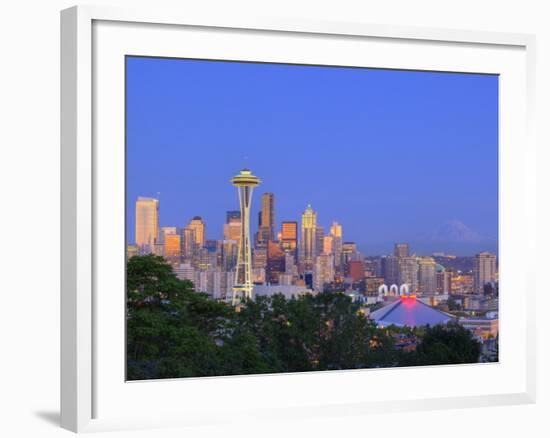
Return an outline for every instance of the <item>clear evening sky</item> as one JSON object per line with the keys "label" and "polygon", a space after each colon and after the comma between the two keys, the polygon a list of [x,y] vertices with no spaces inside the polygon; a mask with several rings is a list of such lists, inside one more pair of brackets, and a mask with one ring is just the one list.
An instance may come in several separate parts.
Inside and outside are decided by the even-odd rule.
{"label": "clear evening sky", "polygon": [[[128,57],[126,63],[127,107],[127,240],[134,243],[135,200],[139,196],[160,197],[160,226],[185,226],[194,215],[202,216],[206,222],[208,239],[221,239],[226,210],[238,210],[237,191],[228,181],[242,168],[249,167],[263,182],[254,192],[251,220],[254,233],[262,192],[274,192],[277,231],[282,220],[298,220],[309,202],[318,214],[318,221],[327,231],[333,219],[343,224],[344,240],[355,241],[366,254],[390,252],[392,242],[415,241],[447,221],[458,220],[485,239],[496,241],[498,231],[498,76],[445,73],[173,59]],[[451,243],[443,249],[434,244],[425,250],[462,251]]]}

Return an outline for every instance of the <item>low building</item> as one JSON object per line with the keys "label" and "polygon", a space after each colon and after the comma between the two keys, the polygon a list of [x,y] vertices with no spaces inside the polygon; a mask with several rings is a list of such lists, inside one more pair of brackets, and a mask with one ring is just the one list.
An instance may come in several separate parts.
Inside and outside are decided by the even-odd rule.
{"label": "low building", "polygon": [[384,327],[392,325],[399,327],[416,327],[428,325],[432,326],[440,324],[445,324],[456,319],[454,316],[434,308],[421,301],[414,296],[402,296],[391,303],[371,313],[369,317],[377,323],[380,327]]}
{"label": "low building", "polygon": [[480,317],[463,317],[459,318],[458,323],[464,327],[472,332],[479,340],[483,342],[491,337],[496,338],[498,334],[498,330],[499,322],[498,317],[491,315],[490,316]]}
{"label": "low building", "polygon": [[253,285],[253,297],[255,298],[258,296],[271,296],[276,294],[280,294],[284,295],[286,299],[296,298],[302,295],[309,294],[317,294],[314,291],[304,286],[294,285]]}

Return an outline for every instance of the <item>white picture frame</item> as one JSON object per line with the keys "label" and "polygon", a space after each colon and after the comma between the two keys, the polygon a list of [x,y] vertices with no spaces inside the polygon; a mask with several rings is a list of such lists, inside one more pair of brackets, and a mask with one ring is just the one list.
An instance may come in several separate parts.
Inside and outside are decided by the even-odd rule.
{"label": "white picture frame", "polygon": [[[232,420],[226,404],[206,410],[207,402],[201,404],[198,395],[218,392],[222,400],[238,388],[244,394],[261,384],[269,391],[281,390],[262,404],[249,403],[242,415],[271,418],[276,415],[299,417],[407,410],[412,407],[426,409],[531,403],[535,401],[535,275],[528,264],[514,256],[516,251],[533,251],[535,243],[535,144],[533,138],[534,67],[535,39],[530,35],[379,25],[360,23],[323,22],[269,17],[199,15],[191,11],[138,10],[90,6],[79,6],[62,11],[61,16],[61,413],[61,426],[75,432],[197,424]],[[418,61],[408,64],[404,47],[416,47],[430,56],[430,49],[441,54],[450,71],[475,71],[497,73],[512,78],[502,89],[501,135],[506,147],[501,156],[500,205],[503,266],[502,302],[510,302],[505,289],[516,291],[517,320],[512,324],[504,305],[501,331],[503,347],[514,341],[519,347],[513,356],[504,354],[499,370],[507,368],[509,386],[502,391],[492,389],[489,376],[499,369],[477,367],[474,372],[486,375],[487,387],[480,393],[456,390],[447,394],[444,388],[434,389],[427,395],[413,386],[401,396],[380,397],[374,388],[372,397],[337,389],[371,379],[375,372],[382,379],[399,380],[407,375],[428,379],[432,376],[456,374],[456,379],[468,378],[471,368],[450,367],[409,370],[402,369],[290,374],[282,376],[249,376],[206,379],[186,379],[186,398],[197,397],[192,406],[176,403],[172,410],[147,408],[147,415],[117,409],[123,397],[134,400],[166,397],[172,403],[183,383],[179,380],[126,383],[120,380],[119,362],[108,362],[109,350],[119,359],[125,347],[120,342],[124,321],[113,323],[120,315],[122,300],[114,312],[106,311],[105,300],[98,299],[98,290],[105,291],[104,282],[119,283],[102,266],[106,263],[100,255],[105,253],[106,216],[96,207],[103,202],[116,207],[120,180],[108,180],[123,160],[123,151],[107,167],[104,154],[98,153],[97,147],[119,137],[123,126],[105,127],[102,117],[107,117],[102,89],[116,99],[120,94],[121,77],[112,80],[108,90],[101,83],[109,72],[108,60],[125,52],[131,39],[132,55],[142,47],[144,51],[179,51],[177,40],[172,48],[165,36],[150,38],[153,33],[164,34],[186,28],[184,39],[196,31],[207,38],[223,31],[234,31],[236,41],[250,41],[251,54],[257,38],[304,38],[315,57],[314,39],[335,38],[335,45],[384,43],[397,46],[384,55],[378,48],[372,54],[380,57],[375,67],[402,68],[406,65],[416,65],[416,69],[439,69],[436,62]],[[449,46],[465,52],[479,50],[469,66],[459,57],[444,56]],[[200,57],[200,51],[222,50],[215,40],[193,50],[193,56]],[[291,404],[285,402],[285,390],[298,386],[302,389]],[[148,27],[150,45],[139,40],[140,26]],[[287,56],[299,61],[300,53],[274,54],[265,56]],[[522,241],[512,232],[519,227],[524,231]],[[125,395],[115,389],[107,394],[113,386],[129,389]],[[112,340],[105,339],[105,330],[113,331]],[[120,113],[113,113],[109,120],[119,121]],[[506,266],[514,266],[514,274],[506,274]],[[121,32],[132,32],[132,38],[123,38]],[[110,105],[113,111],[120,111],[120,105]],[[315,391],[320,385],[326,385],[324,392]],[[110,200],[105,187],[114,193]],[[111,146],[125,148],[115,141]],[[401,52],[399,63],[394,57]]]}

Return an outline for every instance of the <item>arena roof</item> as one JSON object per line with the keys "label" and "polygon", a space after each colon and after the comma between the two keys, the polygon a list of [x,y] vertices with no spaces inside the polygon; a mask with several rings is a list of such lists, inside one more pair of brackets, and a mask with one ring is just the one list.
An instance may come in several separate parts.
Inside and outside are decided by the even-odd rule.
{"label": "arena roof", "polygon": [[408,326],[413,327],[428,325],[432,326],[440,324],[445,324],[450,321],[454,320],[454,316],[438,310],[424,303],[413,296],[409,297],[404,296],[399,299],[371,313],[370,318],[374,320],[378,325],[383,326],[394,325],[400,327]]}

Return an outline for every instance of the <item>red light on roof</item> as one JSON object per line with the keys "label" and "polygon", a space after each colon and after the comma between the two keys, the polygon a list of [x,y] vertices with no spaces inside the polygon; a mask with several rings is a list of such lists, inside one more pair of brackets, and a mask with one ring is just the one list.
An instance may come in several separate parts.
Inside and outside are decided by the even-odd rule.
{"label": "red light on roof", "polygon": [[402,298],[400,299],[405,300],[416,300],[417,296],[415,295],[404,295],[400,297]]}

